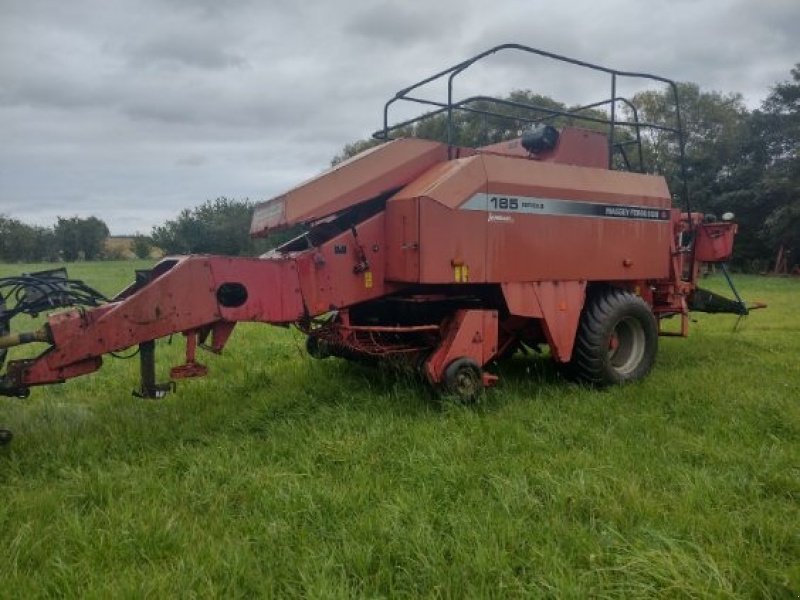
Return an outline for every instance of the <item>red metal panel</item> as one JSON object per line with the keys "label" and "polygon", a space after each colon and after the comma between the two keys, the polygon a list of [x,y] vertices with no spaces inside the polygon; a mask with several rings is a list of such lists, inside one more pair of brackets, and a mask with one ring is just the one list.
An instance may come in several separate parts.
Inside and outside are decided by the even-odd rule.
{"label": "red metal panel", "polygon": [[477,193],[486,191],[486,174],[483,164],[483,159],[479,156],[471,156],[438,164],[411,183],[398,193],[397,197],[401,198],[414,197],[426,197],[450,208],[456,208],[466,199]]}
{"label": "red metal panel", "polygon": [[542,162],[555,162],[562,164],[574,165],[604,169],[608,168],[608,137],[603,133],[576,127],[564,127],[560,132],[557,146],[552,150],[531,156],[529,152],[522,147],[521,138],[502,142],[479,148],[478,151],[482,153],[521,157]]}
{"label": "red metal panel", "polygon": [[487,281],[487,222],[486,213],[475,211],[454,211],[431,199],[423,197],[420,201],[420,247],[421,251],[420,282],[427,283],[481,283]]}
{"label": "red metal panel", "polygon": [[391,281],[406,282],[418,282],[420,271],[419,216],[419,199],[414,197],[408,198],[393,198],[387,204],[385,214],[386,278]]}
{"label": "red metal panel", "polygon": [[658,176],[533,161],[527,161],[492,155],[482,155],[481,159],[484,165],[490,192],[526,195],[538,195],[549,198],[560,198],[570,200],[594,201],[621,204],[632,204],[663,209],[671,209],[671,198],[664,178]]}
{"label": "red metal panel", "polygon": [[[213,290],[225,282],[242,283],[248,290],[247,302],[238,307],[219,307],[220,317],[226,321],[250,321],[276,323],[285,323],[294,321],[304,314],[303,302],[300,294],[299,275],[294,261],[290,259],[270,259],[235,257],[195,257],[208,261],[210,273],[210,284],[207,295],[213,297]],[[205,290],[198,281],[188,288],[195,290],[194,301]]]}
{"label": "red metal panel", "polygon": [[[543,197],[566,203],[574,201],[587,205],[631,206],[665,210],[670,208],[670,198],[663,178],[590,168],[537,162],[507,157],[483,155],[465,158],[437,165],[401,191],[390,203],[419,195],[420,251],[420,282],[431,283],[458,282],[496,282],[568,279],[613,280],[660,279],[668,276],[671,233],[668,212],[662,220],[629,219],[559,214],[537,214],[490,210],[489,199],[495,194],[510,196]],[[402,258],[391,256],[392,272],[405,272]],[[397,225],[390,219],[402,213],[398,208],[387,222],[387,229],[395,230]],[[468,201],[470,210],[463,209]]]}
{"label": "red metal panel", "polygon": [[570,359],[582,309],[584,304],[586,281],[544,281],[542,282],[509,282],[501,285],[506,303],[511,315],[542,319],[543,329],[553,355],[559,362],[566,362]]}
{"label": "red metal panel", "polygon": [[706,262],[723,262],[729,259],[732,253],[733,249],[734,238],[737,231],[737,224],[729,222],[717,222],[715,223],[702,223],[696,229],[696,240],[695,257],[697,261]]}
{"label": "red metal panel", "polygon": [[325,217],[391,190],[397,189],[413,180],[434,165],[447,160],[447,146],[441,143],[418,139],[400,139],[373,148],[337,165],[323,173],[280,196],[258,205],[254,211],[250,232],[252,236],[264,236],[271,230]]}
{"label": "red metal panel", "polygon": [[[426,283],[474,283],[486,281],[486,216],[472,211],[453,211],[464,199],[485,191],[486,179],[481,157],[472,156],[437,165],[401,191],[397,197],[419,197],[419,242],[420,252],[419,281]],[[387,227],[393,228],[394,224],[390,222]]]}
{"label": "red metal panel", "polygon": [[554,281],[552,282],[537,282],[534,288],[543,317],[544,331],[552,351],[553,356],[560,362],[570,361],[581,313],[585,299],[586,281]]}
{"label": "red metal panel", "polygon": [[350,230],[333,238],[314,251],[304,253],[296,257],[300,285],[305,306],[313,317],[337,308],[348,306],[384,295],[394,289],[385,283],[386,251],[384,232],[385,213],[379,213],[355,227],[356,237]]}
{"label": "red metal panel", "polygon": [[[488,221],[487,280],[496,282],[564,279],[615,280],[667,278],[669,271],[669,251],[671,240],[671,226],[669,220],[649,220],[601,218],[587,216],[498,212],[489,212]],[[495,156],[484,156],[488,180],[489,195],[533,197],[614,205],[631,205],[668,211],[671,203],[665,180],[660,177],[545,163],[539,163]]]}
{"label": "red metal panel", "polygon": [[510,314],[514,316],[519,316],[535,318],[541,318],[543,315],[536,293],[537,282],[508,282],[500,284]]}

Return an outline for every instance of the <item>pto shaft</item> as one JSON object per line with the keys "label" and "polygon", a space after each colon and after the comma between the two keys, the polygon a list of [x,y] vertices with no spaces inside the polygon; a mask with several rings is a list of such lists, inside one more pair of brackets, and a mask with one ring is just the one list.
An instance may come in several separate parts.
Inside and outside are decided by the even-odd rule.
{"label": "pto shaft", "polygon": [[48,331],[46,327],[32,332],[12,333],[6,335],[0,336],[0,349],[5,349],[29,343],[38,342],[52,342]]}

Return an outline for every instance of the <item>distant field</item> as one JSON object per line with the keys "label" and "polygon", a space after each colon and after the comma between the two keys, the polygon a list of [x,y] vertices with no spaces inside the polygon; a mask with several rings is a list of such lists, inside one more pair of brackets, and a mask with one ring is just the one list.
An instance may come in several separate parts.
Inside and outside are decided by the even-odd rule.
{"label": "distant field", "polygon": [[[108,358],[100,373],[33,392],[29,400],[0,399],[0,423],[15,431],[14,444],[0,449],[0,596],[22,598],[45,595],[107,597],[178,596],[439,597],[798,597],[800,584],[800,280],[737,277],[743,297],[769,302],[769,309],[752,313],[734,333],[735,316],[697,315],[689,340],[662,339],[656,368],[644,382],[599,392],[563,382],[546,359],[517,357],[498,368],[502,383],[472,408],[440,403],[416,380],[332,359],[317,362],[307,357],[297,332],[257,325],[239,325],[223,356],[201,356],[210,369],[209,378],[181,383],[176,394],[158,402],[131,398],[139,363]],[[141,262],[69,264],[70,272],[109,294],[121,288]],[[162,376],[179,358],[182,342],[157,346]],[[0,265],[0,276],[38,266]]]}

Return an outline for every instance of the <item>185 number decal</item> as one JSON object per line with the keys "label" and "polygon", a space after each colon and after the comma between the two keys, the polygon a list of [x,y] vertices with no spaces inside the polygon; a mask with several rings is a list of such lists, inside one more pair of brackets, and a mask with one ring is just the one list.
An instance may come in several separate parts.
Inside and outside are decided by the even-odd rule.
{"label": "185 number decal", "polygon": [[489,200],[492,209],[507,210],[519,210],[519,202],[518,198],[510,197],[504,197],[492,196]]}

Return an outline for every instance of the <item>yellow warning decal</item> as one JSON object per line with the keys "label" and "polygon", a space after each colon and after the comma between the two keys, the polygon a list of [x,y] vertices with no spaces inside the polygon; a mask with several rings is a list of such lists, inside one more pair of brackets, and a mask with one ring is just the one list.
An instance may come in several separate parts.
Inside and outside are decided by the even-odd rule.
{"label": "yellow warning decal", "polygon": [[467,265],[455,265],[454,268],[454,278],[456,282],[461,282],[466,283],[469,279],[469,269]]}
{"label": "yellow warning decal", "polygon": [[371,271],[365,271],[364,274],[364,284],[365,288],[369,289],[373,287],[373,275]]}

